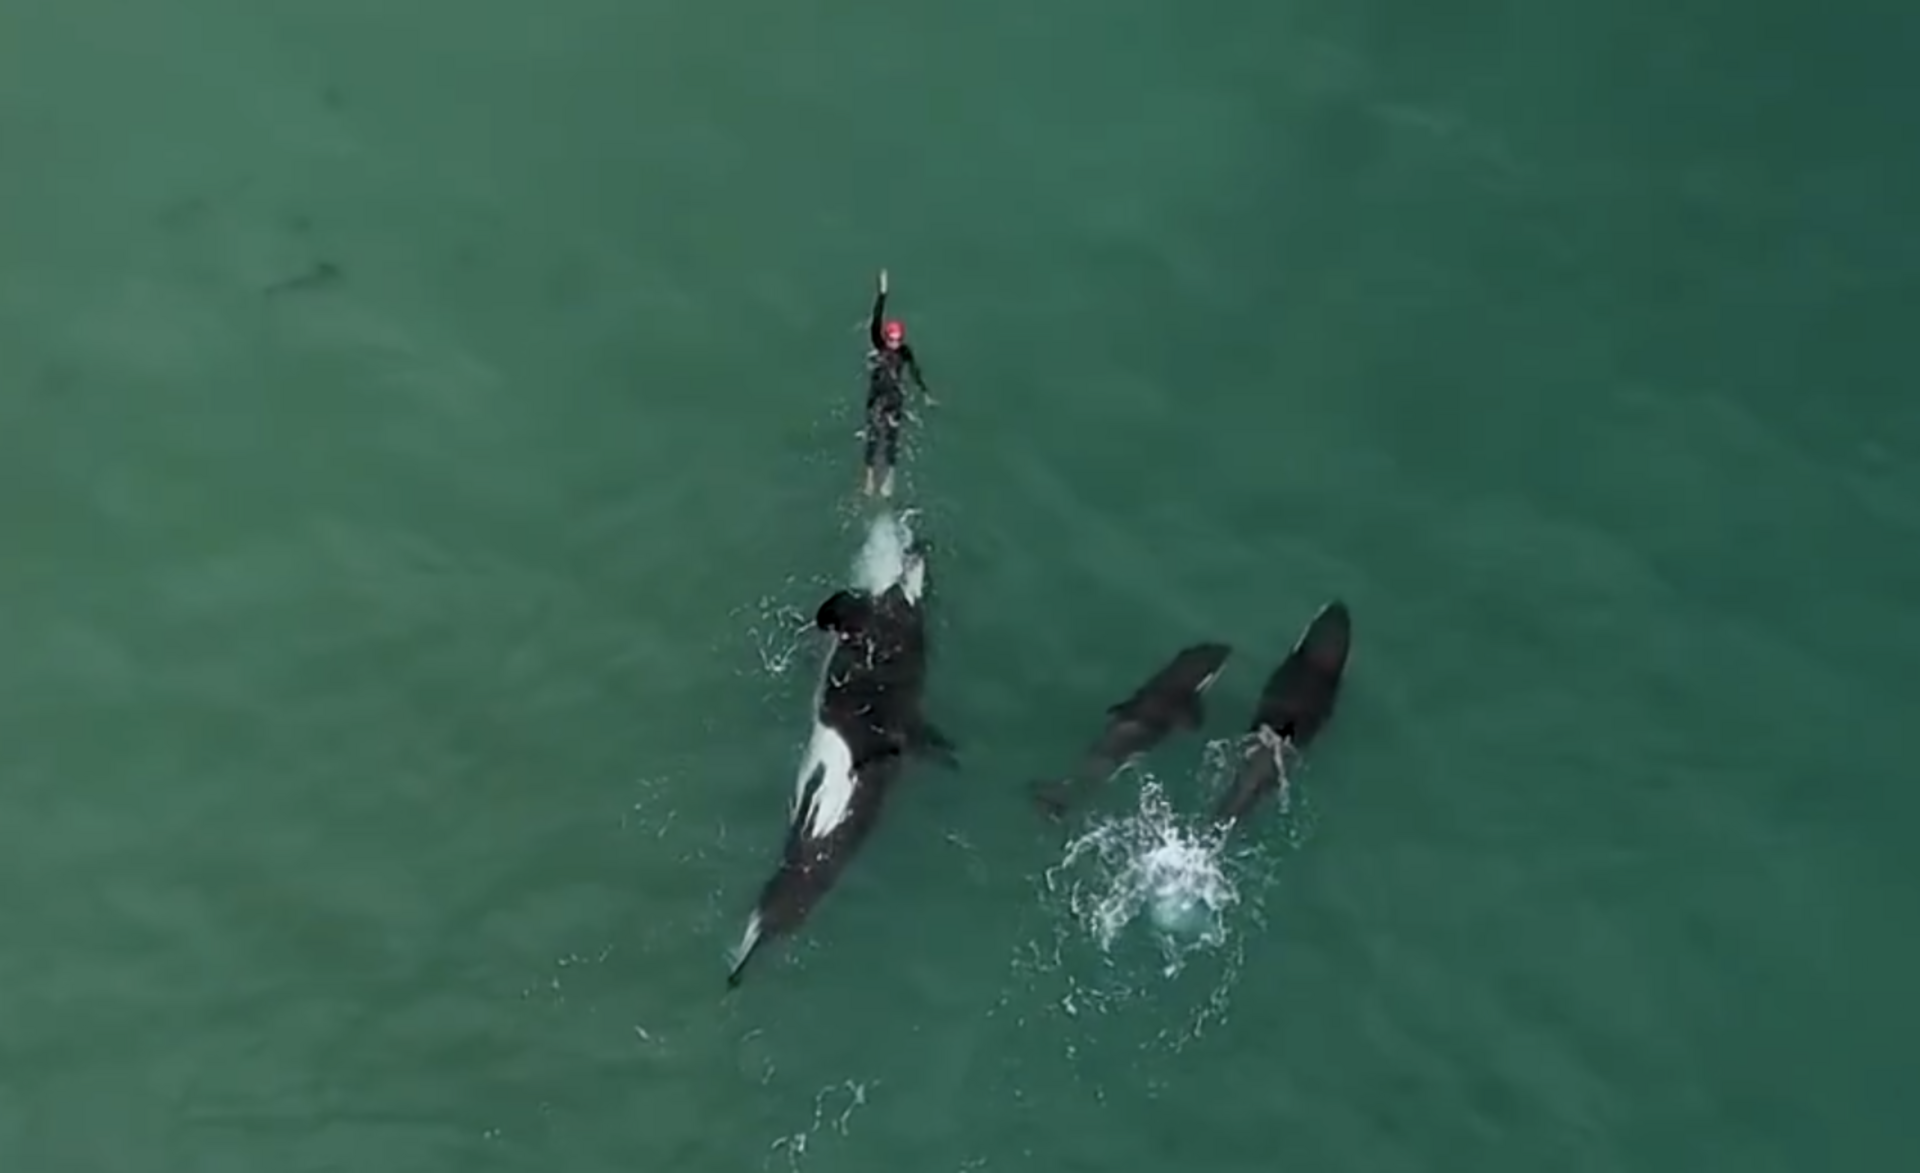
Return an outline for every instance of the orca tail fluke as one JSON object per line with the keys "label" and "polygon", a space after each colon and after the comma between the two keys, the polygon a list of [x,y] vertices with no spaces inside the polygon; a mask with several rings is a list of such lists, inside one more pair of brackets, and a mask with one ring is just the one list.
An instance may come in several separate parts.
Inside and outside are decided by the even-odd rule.
{"label": "orca tail fluke", "polygon": [[727,981],[728,988],[734,988],[740,985],[746,967],[765,939],[765,929],[762,915],[756,910],[751,917],[739,943],[733,951]]}

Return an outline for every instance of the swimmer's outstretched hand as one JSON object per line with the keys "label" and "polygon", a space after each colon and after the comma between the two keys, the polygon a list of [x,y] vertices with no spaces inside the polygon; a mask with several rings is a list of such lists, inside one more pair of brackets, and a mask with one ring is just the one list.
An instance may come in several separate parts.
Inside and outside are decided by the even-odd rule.
{"label": "swimmer's outstretched hand", "polygon": [[882,294],[888,293],[888,272],[885,268],[881,268],[878,273],[877,283],[878,291]]}

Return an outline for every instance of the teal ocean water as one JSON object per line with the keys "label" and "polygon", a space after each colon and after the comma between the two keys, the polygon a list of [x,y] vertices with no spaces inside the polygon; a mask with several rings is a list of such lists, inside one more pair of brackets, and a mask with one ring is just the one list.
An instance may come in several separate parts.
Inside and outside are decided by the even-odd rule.
{"label": "teal ocean water", "polygon": [[[1920,631],[1920,411],[1906,326],[1920,300],[1920,163],[1910,121],[1916,18],[1895,6],[1251,2],[455,4],[440,0],[0,0],[0,909],[0,1170],[39,1173],[1162,1170],[1828,1172],[1911,1168],[1916,915],[1911,731]],[[882,265],[942,403],[917,422],[899,499],[935,546],[930,712],[962,747],[962,769],[910,771],[870,844],[804,931],[725,991],[726,956],[779,849],[818,661],[794,622],[849,576],[872,515],[856,495],[862,316]],[[1261,682],[1319,605],[1349,603],[1357,641],[1341,709],[1291,790],[1228,849],[1209,848],[1202,817]],[[1071,765],[1114,703],[1185,642],[1233,644],[1202,734],[1172,739],[1061,832],[1035,817],[1023,786]]]}

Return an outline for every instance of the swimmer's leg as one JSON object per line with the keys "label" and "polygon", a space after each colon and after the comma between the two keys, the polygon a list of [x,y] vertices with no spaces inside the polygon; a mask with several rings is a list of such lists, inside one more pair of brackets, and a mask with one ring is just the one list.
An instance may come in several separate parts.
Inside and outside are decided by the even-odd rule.
{"label": "swimmer's leg", "polygon": [[886,472],[881,487],[881,496],[890,498],[893,490],[894,476],[898,461],[898,450],[901,426],[901,418],[898,410],[890,407],[885,413],[883,425]]}
{"label": "swimmer's leg", "polygon": [[875,494],[877,475],[877,459],[882,445],[887,416],[882,403],[877,396],[870,395],[867,406],[867,415],[864,437],[863,463],[864,469],[864,494],[869,497]]}

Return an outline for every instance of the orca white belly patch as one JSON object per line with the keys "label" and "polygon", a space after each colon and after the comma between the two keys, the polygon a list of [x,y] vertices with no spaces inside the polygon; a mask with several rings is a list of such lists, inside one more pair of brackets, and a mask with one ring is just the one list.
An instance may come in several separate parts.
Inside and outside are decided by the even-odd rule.
{"label": "orca white belly patch", "polygon": [[801,824],[807,837],[818,838],[831,834],[850,814],[857,781],[852,772],[852,752],[844,740],[833,728],[816,723],[796,784],[794,819]]}

